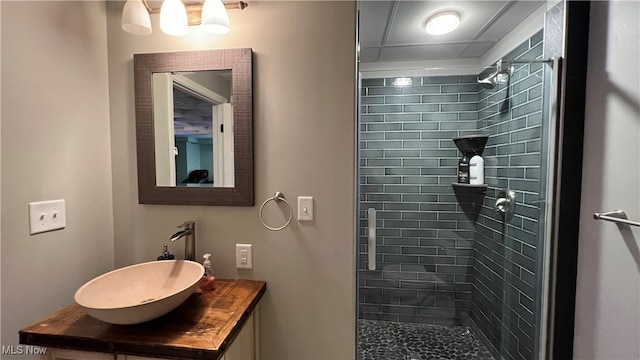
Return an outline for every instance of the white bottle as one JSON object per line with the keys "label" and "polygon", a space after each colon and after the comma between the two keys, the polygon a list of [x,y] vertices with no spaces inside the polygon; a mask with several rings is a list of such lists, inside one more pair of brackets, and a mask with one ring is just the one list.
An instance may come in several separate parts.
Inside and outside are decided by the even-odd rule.
{"label": "white bottle", "polygon": [[470,159],[469,164],[469,172],[470,184],[475,185],[480,185],[484,184],[484,161],[482,157],[477,154]]}

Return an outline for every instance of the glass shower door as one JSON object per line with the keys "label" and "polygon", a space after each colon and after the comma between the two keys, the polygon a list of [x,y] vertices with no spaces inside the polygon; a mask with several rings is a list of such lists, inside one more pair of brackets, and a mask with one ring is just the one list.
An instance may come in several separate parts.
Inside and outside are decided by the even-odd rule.
{"label": "glass shower door", "polygon": [[[507,75],[491,87],[478,83],[497,72],[494,67],[473,74],[470,69],[447,69],[448,75],[370,77],[363,73],[360,92],[359,139],[358,334],[358,355],[359,359],[462,358],[498,359],[536,359],[543,332],[548,260],[547,197],[553,157],[553,111],[557,94],[553,92],[553,69],[559,70],[559,63],[542,58],[542,35],[539,31],[501,59],[509,63]],[[487,135],[487,141],[480,153],[484,160],[485,184],[474,186],[458,184],[458,162],[462,154],[452,139]],[[512,214],[499,212],[500,199],[512,191]]]}

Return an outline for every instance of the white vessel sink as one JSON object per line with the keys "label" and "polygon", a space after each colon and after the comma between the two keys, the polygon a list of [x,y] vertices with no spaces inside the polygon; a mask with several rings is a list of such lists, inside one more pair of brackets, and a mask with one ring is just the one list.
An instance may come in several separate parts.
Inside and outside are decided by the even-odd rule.
{"label": "white vessel sink", "polygon": [[120,268],[99,276],[87,282],[76,291],[74,298],[75,302],[80,306],[91,316],[108,323],[117,324],[135,324],[151,320],[166,314],[180,305],[190,296],[197,287],[204,273],[204,267],[200,264],[195,262],[182,260],[166,260],[142,263]]}

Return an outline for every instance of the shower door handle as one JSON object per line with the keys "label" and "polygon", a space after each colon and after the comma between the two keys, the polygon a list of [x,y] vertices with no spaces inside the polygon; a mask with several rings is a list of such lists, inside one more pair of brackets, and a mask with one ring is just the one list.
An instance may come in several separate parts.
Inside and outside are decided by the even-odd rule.
{"label": "shower door handle", "polygon": [[368,270],[376,270],[376,212],[375,208],[369,208],[368,211]]}

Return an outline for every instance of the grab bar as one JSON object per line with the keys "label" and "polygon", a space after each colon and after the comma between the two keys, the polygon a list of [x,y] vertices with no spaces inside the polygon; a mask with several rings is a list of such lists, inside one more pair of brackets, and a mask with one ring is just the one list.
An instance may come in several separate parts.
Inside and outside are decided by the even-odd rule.
{"label": "grab bar", "polygon": [[369,208],[368,211],[368,270],[376,270],[376,212],[375,208]]}
{"label": "grab bar", "polygon": [[603,220],[635,226],[640,226],[640,222],[630,221],[627,216],[625,212],[621,210],[617,210],[608,212],[600,213],[594,213],[593,217],[597,220]]}

